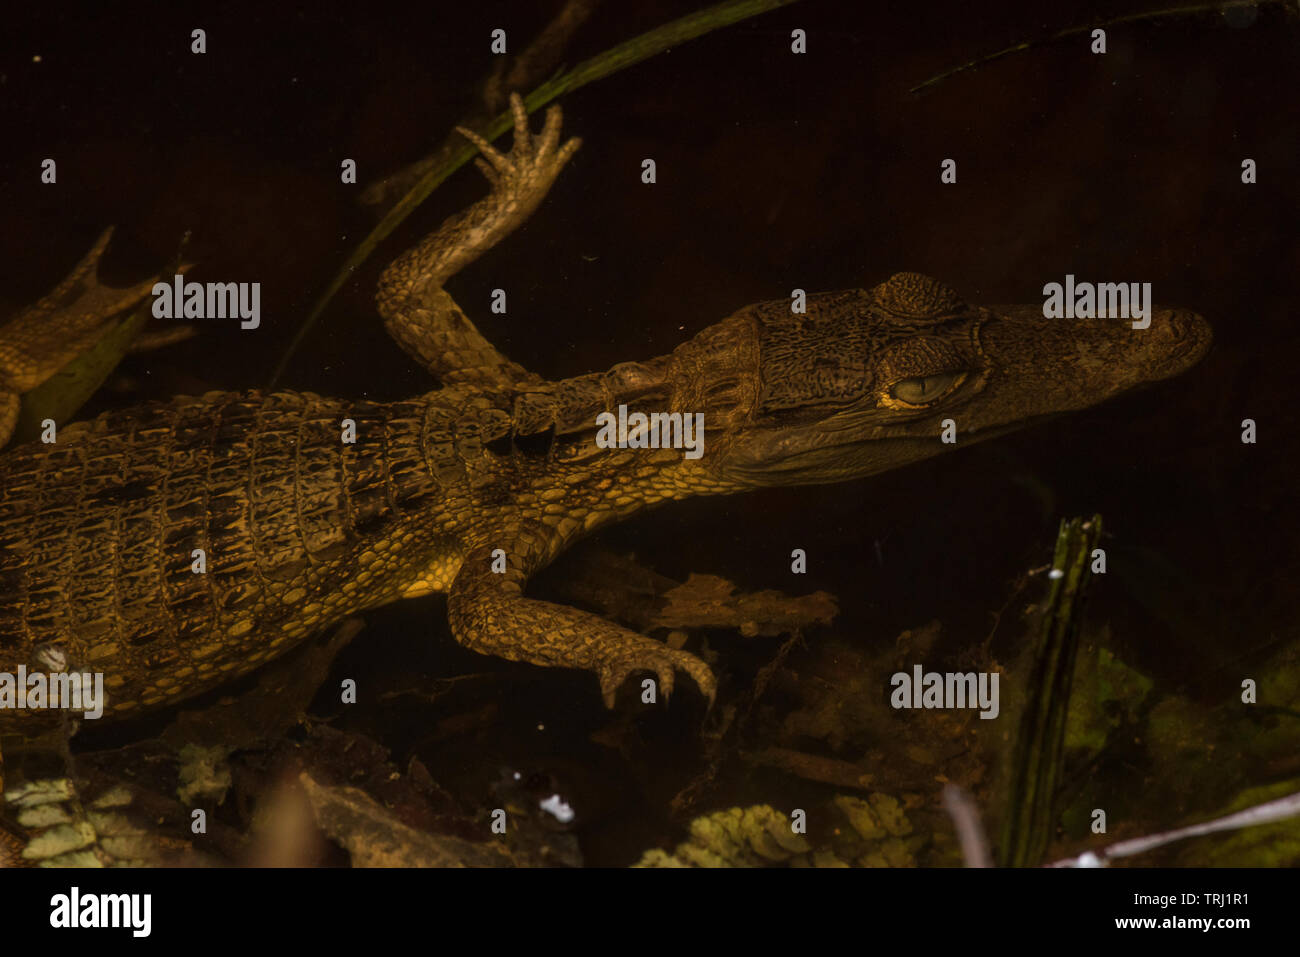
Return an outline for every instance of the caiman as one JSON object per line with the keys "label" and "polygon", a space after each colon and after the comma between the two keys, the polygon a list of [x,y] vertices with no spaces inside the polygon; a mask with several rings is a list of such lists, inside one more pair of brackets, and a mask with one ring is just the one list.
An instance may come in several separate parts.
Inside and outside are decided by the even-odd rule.
{"label": "caiman", "polygon": [[[445,591],[452,634],[467,649],[516,661],[591,671],[608,704],[629,674],[651,671],[667,696],[680,669],[711,699],[715,678],[701,659],[578,609],[525,597],[527,579],[577,539],[649,507],[692,496],[855,479],[914,462],[951,447],[940,439],[950,418],[963,445],[1101,401],[1133,387],[1180,373],[1199,359],[1211,338],[1206,321],[1188,310],[1158,309],[1141,331],[1125,320],[1044,320],[1042,305],[973,307],[940,281],[903,272],[874,287],[810,295],[801,314],[786,299],[752,305],[707,328],[667,355],[561,381],[547,381],[506,358],[484,339],[443,287],[448,278],[517,228],[536,208],[579,142],[560,143],[560,110],[552,106],[540,135],[530,134],[524,105],[515,97],[513,148],[505,156],[472,132],[491,193],[448,221],[385,269],[378,291],[378,308],[393,338],[440,380],[441,388],[402,402],[349,401],[302,392],[220,392],[141,405],[61,428],[53,445],[33,442],[0,454],[0,673],[35,668],[55,648],[71,670],[105,673],[107,717],[131,716],[181,701],[250,671],[343,617],[407,597]],[[624,405],[633,411],[704,413],[704,455],[694,459],[673,448],[605,447],[597,441],[596,416]],[[0,728],[32,727],[38,712],[0,710]],[[206,554],[206,572],[193,571],[196,548]]]}

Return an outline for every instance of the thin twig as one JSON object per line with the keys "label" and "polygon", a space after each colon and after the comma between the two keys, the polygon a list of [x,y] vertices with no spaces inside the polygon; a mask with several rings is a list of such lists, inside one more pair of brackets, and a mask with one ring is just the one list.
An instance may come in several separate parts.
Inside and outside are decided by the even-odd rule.
{"label": "thin twig", "polygon": [[942,795],[943,805],[951,818],[958,835],[965,865],[970,868],[987,868],[993,865],[986,834],[982,825],[978,809],[965,791],[955,784],[946,783]]}
{"label": "thin twig", "polygon": [[1230,0],[1222,3],[1205,3],[1180,6],[1119,16],[1107,21],[1071,27],[1039,39],[1022,41],[1014,45],[980,57],[941,73],[909,89],[908,93],[914,95],[960,73],[965,72],[1011,54],[1102,28],[1130,23],[1206,13],[1221,13],[1231,9],[1256,8],[1265,5],[1285,5],[1289,0]]}
{"label": "thin twig", "polygon": [[1214,820],[1169,831],[1115,843],[1097,852],[1089,852],[1053,863],[1052,867],[1103,867],[1112,859],[1133,856],[1187,838],[1272,823],[1300,816],[1300,791]]}

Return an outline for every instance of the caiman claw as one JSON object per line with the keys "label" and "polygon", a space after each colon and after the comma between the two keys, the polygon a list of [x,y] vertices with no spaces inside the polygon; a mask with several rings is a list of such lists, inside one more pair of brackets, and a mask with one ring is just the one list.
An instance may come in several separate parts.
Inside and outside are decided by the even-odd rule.
{"label": "caiman claw", "polygon": [[673,649],[655,640],[642,637],[640,641],[615,647],[615,654],[603,661],[598,670],[603,702],[607,708],[613,709],[617,691],[631,674],[638,672],[651,671],[657,676],[660,692],[666,703],[674,690],[675,670],[681,670],[691,677],[712,706],[716,695],[716,680],[710,668],[696,656],[684,651]]}

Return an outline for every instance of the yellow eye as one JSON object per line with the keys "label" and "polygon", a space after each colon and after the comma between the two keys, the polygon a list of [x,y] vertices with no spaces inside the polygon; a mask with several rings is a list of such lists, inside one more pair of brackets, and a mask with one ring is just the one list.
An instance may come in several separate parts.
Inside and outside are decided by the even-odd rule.
{"label": "yellow eye", "polygon": [[943,373],[929,376],[908,378],[899,381],[891,388],[891,395],[894,399],[913,405],[923,405],[933,402],[951,390],[963,377],[960,373]]}

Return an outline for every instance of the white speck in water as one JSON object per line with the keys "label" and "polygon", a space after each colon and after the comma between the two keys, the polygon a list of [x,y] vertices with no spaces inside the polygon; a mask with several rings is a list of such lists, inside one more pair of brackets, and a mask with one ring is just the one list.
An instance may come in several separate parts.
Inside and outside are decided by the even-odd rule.
{"label": "white speck in water", "polygon": [[557,793],[539,802],[539,808],[551,814],[561,823],[568,824],[574,819],[575,815],[571,807]]}
{"label": "white speck in water", "polygon": [[1058,579],[1064,577],[1064,570],[1054,568],[1050,570],[1048,575],[1049,579]]}

